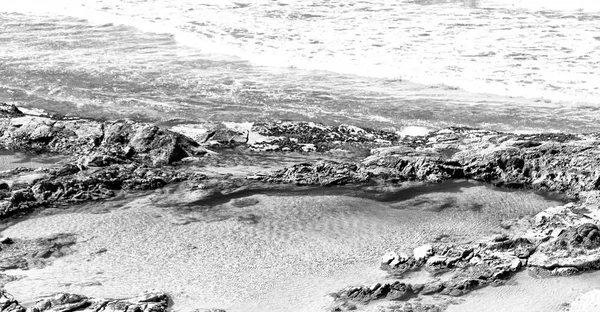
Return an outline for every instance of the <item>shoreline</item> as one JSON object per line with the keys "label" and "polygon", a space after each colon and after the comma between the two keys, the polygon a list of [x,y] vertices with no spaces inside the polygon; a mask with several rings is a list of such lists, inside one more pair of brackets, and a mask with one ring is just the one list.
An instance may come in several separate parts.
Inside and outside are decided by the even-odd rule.
{"label": "shoreline", "polygon": [[[335,127],[301,122],[230,123],[168,129],[129,120],[105,121],[26,114],[14,106],[0,104],[0,136],[3,148],[66,156],[60,167],[35,169],[19,168],[0,173],[3,183],[0,217],[6,219],[49,208],[104,201],[123,194],[147,190],[167,190],[170,185],[176,186],[182,195],[164,204],[187,204],[220,199],[224,196],[281,188],[291,190],[303,187],[339,188],[388,196],[408,187],[432,185],[454,180],[468,180],[509,189],[550,193],[573,202],[538,213],[534,218],[506,226],[512,231],[512,236],[484,237],[475,242],[455,244],[433,243],[417,247],[412,254],[389,253],[382,260],[382,270],[396,276],[421,271],[450,274],[450,278],[426,283],[382,282],[367,286],[342,289],[335,293],[333,311],[341,311],[359,307],[368,307],[373,302],[398,302],[390,310],[403,311],[420,304],[415,298],[431,298],[435,295],[448,296],[448,301],[485,286],[505,284],[516,272],[527,270],[539,275],[571,275],[600,268],[600,191],[600,166],[595,163],[600,147],[600,137],[596,134],[515,134],[472,128],[447,128],[415,136],[343,125]],[[239,161],[257,165],[258,172],[226,170]],[[23,269],[41,261],[37,255],[27,254],[16,265]],[[280,156],[276,162],[257,162],[261,154]],[[12,304],[8,311],[21,311],[17,303]],[[431,307],[443,309],[444,303],[431,303]],[[231,155],[229,161],[218,158],[223,154]],[[48,259],[59,258],[53,249]],[[68,303],[59,301],[52,303],[60,306]],[[159,309],[166,310],[168,306],[158,304]]]}

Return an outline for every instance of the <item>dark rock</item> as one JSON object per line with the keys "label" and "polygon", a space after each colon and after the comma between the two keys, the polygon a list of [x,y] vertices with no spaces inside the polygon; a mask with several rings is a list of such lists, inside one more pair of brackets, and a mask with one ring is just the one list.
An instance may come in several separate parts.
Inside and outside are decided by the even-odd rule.
{"label": "dark rock", "polygon": [[[191,155],[202,155],[207,152],[200,147],[198,143],[182,135],[151,125],[125,120],[104,123],[85,119],[63,120],[57,120],[46,117],[28,116],[22,116],[0,125],[1,140],[6,147],[17,149],[26,149],[47,152],[86,156],[93,152],[99,155],[110,155],[114,153],[130,159],[134,154],[142,160],[155,166],[173,163]],[[88,162],[92,164],[108,165],[104,159],[95,158]],[[115,160],[110,158],[109,163]]]}
{"label": "dark rock", "polygon": [[571,248],[575,248],[579,247],[587,249],[592,249],[600,247],[600,231],[597,225],[589,223],[585,223],[576,227],[569,228],[561,234],[558,237],[554,243],[558,248],[564,249]]}
{"label": "dark rock", "polygon": [[9,294],[4,290],[0,288],[0,312],[25,312],[26,308],[22,306]]}
{"label": "dark rock", "polygon": [[3,118],[21,117],[25,115],[14,105],[9,105],[4,103],[0,103],[0,117]]}
{"label": "dark rock", "polygon": [[167,310],[169,298],[165,293],[150,293],[134,298],[120,300],[112,299],[95,299],[80,295],[64,293],[60,293],[38,301],[34,306],[30,308],[33,311],[95,311],[99,312],[108,311],[118,311],[161,312]]}

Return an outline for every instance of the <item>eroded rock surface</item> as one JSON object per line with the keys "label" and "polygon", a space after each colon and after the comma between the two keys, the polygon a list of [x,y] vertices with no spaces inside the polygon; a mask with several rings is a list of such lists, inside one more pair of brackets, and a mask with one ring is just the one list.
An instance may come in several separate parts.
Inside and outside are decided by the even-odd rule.
{"label": "eroded rock surface", "polygon": [[328,184],[330,180],[340,180],[339,175],[344,175],[345,179],[340,183],[395,183],[412,180],[431,182],[438,182],[448,179],[470,179],[505,187],[559,192],[574,198],[581,192],[600,188],[600,168],[599,164],[600,146],[598,136],[594,134],[580,135],[546,134],[523,135],[468,128],[449,128],[433,132],[425,136],[397,138],[393,146],[371,149],[371,155],[358,163],[342,163],[331,161],[324,161],[297,165],[253,178],[270,182],[304,184]]}
{"label": "eroded rock surface", "polygon": [[171,183],[179,182],[193,178],[203,179],[203,177],[184,169],[168,165],[189,156],[201,156],[206,152],[198,143],[182,135],[150,125],[126,120],[110,122],[105,122],[83,119],[61,119],[39,116],[28,116],[19,111],[17,107],[0,104],[0,111],[5,118],[0,120],[0,146],[9,149],[27,150],[39,153],[56,153],[66,156],[62,165],[52,168],[36,169],[20,168],[0,173],[0,216],[7,216],[41,206],[76,203],[113,197],[121,190],[145,190],[159,188]]}
{"label": "eroded rock surface", "polygon": [[169,298],[165,293],[148,293],[138,297],[127,299],[97,299],[75,294],[61,293],[37,301],[33,306],[26,308],[21,305],[9,294],[0,289],[0,311],[5,312],[23,312],[62,311],[79,311],[86,312],[119,311],[156,312],[167,311]]}
{"label": "eroded rock surface", "polygon": [[86,119],[63,119],[55,117],[25,115],[14,106],[0,104],[0,115],[8,118],[0,119],[0,141],[2,146],[9,149],[21,149],[39,152],[47,152],[71,155],[78,155],[92,157],[108,157],[141,159],[154,165],[170,164],[189,156],[205,154],[205,150],[199,147],[198,143],[183,135],[148,124],[136,122],[129,120],[121,120],[105,122]]}

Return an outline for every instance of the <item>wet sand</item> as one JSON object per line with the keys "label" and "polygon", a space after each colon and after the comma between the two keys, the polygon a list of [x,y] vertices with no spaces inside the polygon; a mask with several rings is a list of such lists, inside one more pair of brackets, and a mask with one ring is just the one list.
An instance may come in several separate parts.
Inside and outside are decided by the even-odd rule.
{"label": "wet sand", "polygon": [[369,284],[384,279],[384,272],[378,269],[380,256],[388,250],[404,250],[433,241],[468,241],[502,232],[501,221],[532,214],[560,203],[531,193],[519,192],[504,192],[484,186],[461,186],[456,189],[429,189],[410,198],[382,201],[342,195],[272,195],[258,194],[236,198],[224,203],[208,205],[197,202],[193,205],[173,204],[190,195],[161,190],[149,195],[71,208],[58,214],[47,213],[16,224],[3,231],[2,235],[19,238],[34,238],[60,233],[75,233],[79,237],[76,253],[56,260],[54,264],[46,268],[12,273],[27,276],[21,280],[7,284],[6,289],[22,302],[29,303],[42,296],[61,291],[100,297],[120,297],[133,296],[149,289],[164,290],[174,298],[174,311],[216,307],[234,311],[317,311],[325,309],[331,301],[326,294],[351,285]]}

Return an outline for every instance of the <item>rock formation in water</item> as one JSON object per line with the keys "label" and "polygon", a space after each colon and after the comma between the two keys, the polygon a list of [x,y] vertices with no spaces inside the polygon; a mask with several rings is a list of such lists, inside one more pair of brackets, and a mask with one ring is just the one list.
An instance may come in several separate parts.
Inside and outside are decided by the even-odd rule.
{"label": "rock formation in water", "polygon": [[[527,269],[538,275],[569,275],[600,268],[600,155],[600,136],[596,134],[515,134],[486,130],[454,127],[435,131],[423,136],[406,136],[389,131],[378,131],[343,125],[334,127],[302,122],[271,122],[243,125],[209,125],[199,134],[181,127],[181,133],[130,120],[104,121],[25,114],[13,106],[0,104],[0,145],[6,149],[65,155],[65,161],[58,167],[42,169],[20,168],[0,173],[0,218],[40,207],[69,204],[108,198],[122,191],[148,190],[183,181],[194,187],[211,189],[215,194],[226,190],[227,185],[262,188],[301,185],[382,188],[402,185],[406,182],[435,183],[450,179],[470,179],[503,187],[544,191],[560,194],[577,202],[549,209],[515,227],[513,237],[500,236],[469,244],[438,244],[421,246],[409,255],[391,253],[385,256],[381,266],[399,281],[343,289],[333,295],[336,300],[335,310],[350,310],[361,304],[383,299],[399,302],[393,309],[400,311],[434,311],[439,305],[413,301],[414,296],[443,295],[460,296],[478,287],[503,284],[517,271]],[[221,151],[234,150],[239,153],[291,153],[308,156],[304,162],[244,177],[230,177],[228,183],[214,182],[188,165]],[[97,301],[80,296],[63,294],[40,305],[39,310],[62,310],[64,303],[79,307],[107,307],[112,304],[145,311],[155,310],[156,305],[140,305],[140,301]],[[18,248],[7,246],[0,260],[2,268],[25,268],[45,261],[31,253],[10,257]],[[445,277],[432,282],[418,284],[401,281],[404,273],[423,270]],[[23,309],[5,294],[2,298],[6,310]],[[35,255],[52,255],[66,248],[54,246]],[[15,247],[24,243],[17,241]]]}
{"label": "rock formation in water", "polygon": [[20,168],[0,174],[0,179],[6,180],[0,184],[0,217],[42,206],[53,204],[69,204],[112,197],[120,190],[142,190],[158,188],[170,183],[178,182],[192,178],[203,178],[192,173],[168,165],[187,157],[203,155],[206,151],[194,141],[182,135],[151,125],[125,120],[110,122],[102,122],[85,119],[60,119],[56,117],[23,115],[15,106],[0,105],[0,113],[4,118],[0,119],[0,147],[11,150],[23,150],[33,153],[51,153],[63,155],[70,161],[59,167],[48,169],[34,169]]}

